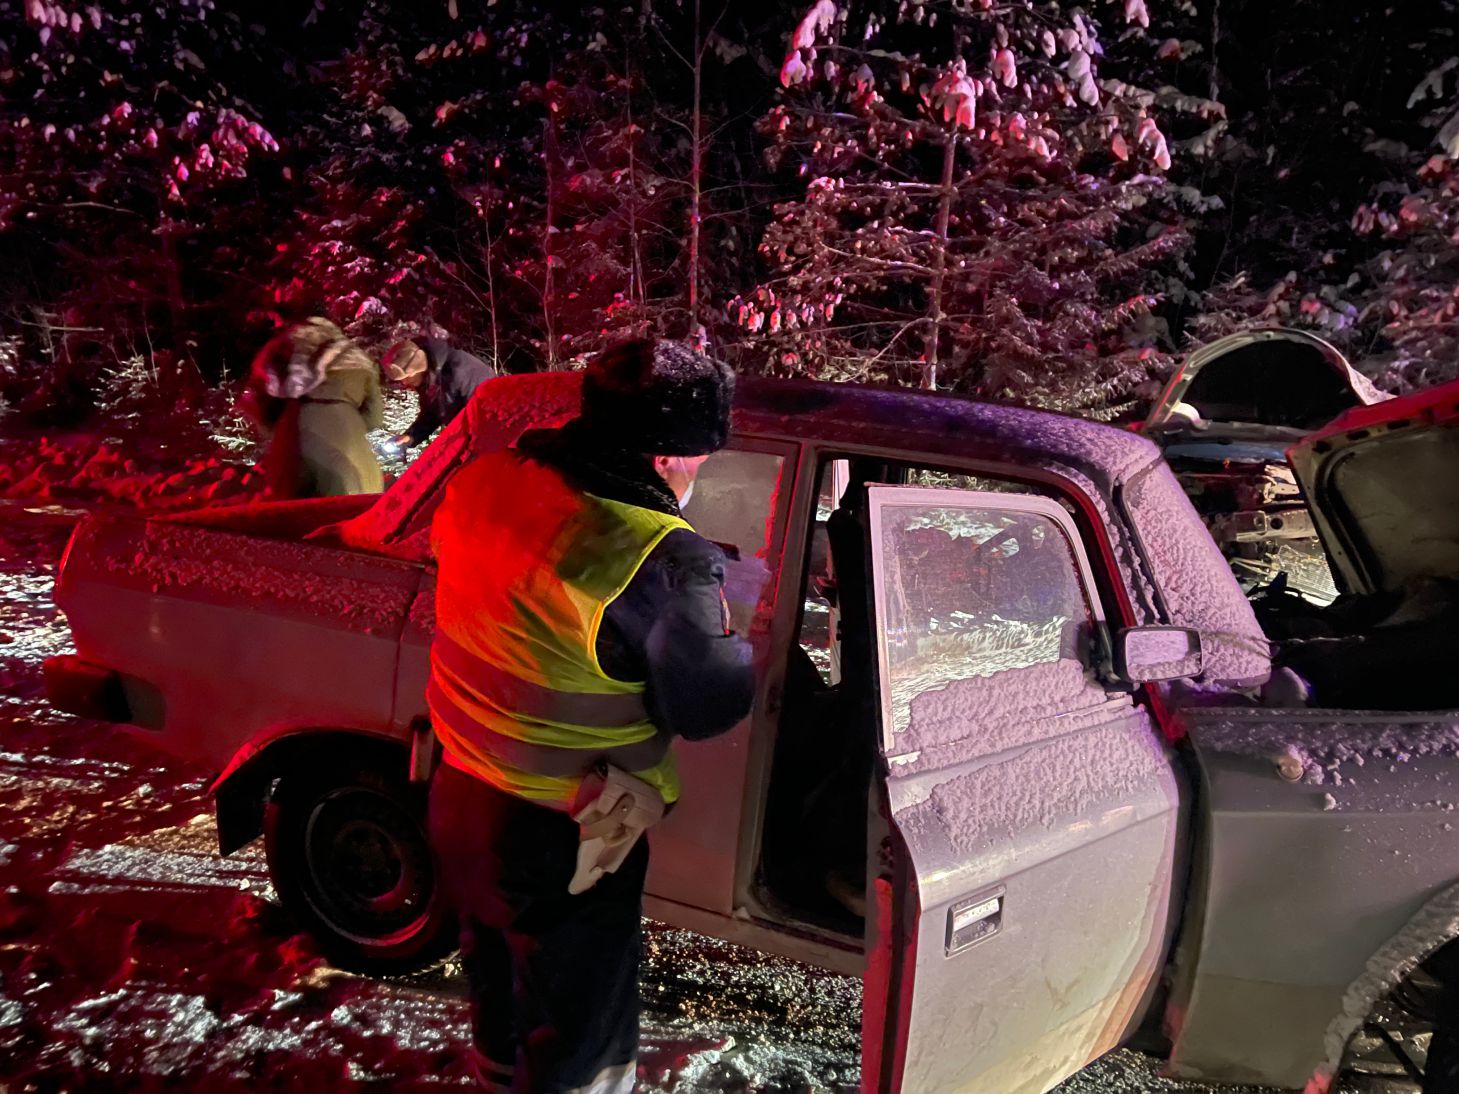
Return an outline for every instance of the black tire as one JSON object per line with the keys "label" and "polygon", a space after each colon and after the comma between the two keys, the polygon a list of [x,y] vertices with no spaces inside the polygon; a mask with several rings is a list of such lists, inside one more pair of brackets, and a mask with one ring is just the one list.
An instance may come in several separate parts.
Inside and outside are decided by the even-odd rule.
{"label": "black tire", "polygon": [[282,905],[317,939],[330,962],[343,969],[374,976],[405,975],[433,967],[456,948],[456,927],[446,903],[426,833],[424,788],[413,786],[404,778],[363,763],[282,776],[273,793],[265,815],[266,854],[273,883]]}
{"label": "black tire", "polygon": [[1456,1094],[1459,1090],[1459,984],[1451,980],[1444,986],[1437,1009],[1436,1020],[1424,1068],[1423,1094]]}

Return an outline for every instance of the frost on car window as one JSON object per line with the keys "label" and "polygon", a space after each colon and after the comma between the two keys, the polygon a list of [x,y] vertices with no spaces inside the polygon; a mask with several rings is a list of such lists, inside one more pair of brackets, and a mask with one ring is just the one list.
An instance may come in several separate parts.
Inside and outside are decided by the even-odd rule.
{"label": "frost on car window", "polygon": [[878,545],[883,576],[878,598],[891,701],[891,729],[897,733],[907,730],[916,698],[945,690],[960,681],[1065,661],[1078,663],[1081,637],[1087,630],[1091,617],[1071,547],[1062,529],[1047,516],[1001,509],[919,504],[886,507]]}

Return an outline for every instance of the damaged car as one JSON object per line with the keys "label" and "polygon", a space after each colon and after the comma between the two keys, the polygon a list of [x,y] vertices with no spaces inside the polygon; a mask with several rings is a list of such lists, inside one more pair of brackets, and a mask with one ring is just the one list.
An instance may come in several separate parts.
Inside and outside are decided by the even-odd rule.
{"label": "damaged car", "polygon": [[[739,386],[731,445],[704,464],[686,518],[727,550],[730,614],[755,646],[760,681],[753,713],[730,734],[678,750],[685,795],[654,833],[645,912],[665,922],[863,978],[862,1089],[880,1094],[1045,1092],[1118,1044],[1137,1044],[1181,1075],[1326,1092],[1370,1013],[1421,974],[1444,982],[1459,933],[1459,839],[1451,822],[1459,775],[1459,699],[1447,687],[1411,691],[1352,660],[1343,676],[1372,675],[1360,704],[1321,671],[1323,645],[1431,625],[1430,664],[1453,663],[1453,624],[1431,621],[1428,590],[1459,578],[1453,458],[1459,387],[1424,402],[1335,405],[1353,415],[1312,436],[1313,420],[1267,422],[1285,429],[1336,593],[1321,613],[1270,600],[1259,616],[1157,445],[1134,433],[1059,415],[905,391],[747,378]],[[263,837],[279,898],[344,967],[391,973],[429,965],[454,944],[423,830],[424,787],[435,755],[424,697],[435,608],[429,525],[448,478],[466,460],[575,412],[579,375],[556,373],[494,379],[382,497],[264,504],[162,517],[93,515],[79,525],[56,586],[78,650],[46,666],[51,701],[211,768],[222,853]],[[1459,1008],[1451,991],[1435,1010],[1430,1092],[1459,1062]],[[1198,372],[1176,396],[1209,420],[1239,423],[1252,412],[1202,394]],[[1232,515],[1260,509],[1231,497]]]}
{"label": "damaged car", "polygon": [[1240,331],[1190,352],[1139,428],[1159,444],[1245,589],[1252,591],[1284,575],[1287,588],[1316,602],[1328,602],[1337,594],[1321,543],[1285,454],[1288,447],[1351,408],[1376,404],[1386,398],[1328,342],[1306,331],[1274,328]]}

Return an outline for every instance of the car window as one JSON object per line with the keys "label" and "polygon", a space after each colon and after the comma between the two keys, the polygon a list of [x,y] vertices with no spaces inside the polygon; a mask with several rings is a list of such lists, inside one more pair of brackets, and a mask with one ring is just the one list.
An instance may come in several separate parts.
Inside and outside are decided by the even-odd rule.
{"label": "car window", "polygon": [[684,516],[700,535],[722,546],[727,556],[725,593],[735,631],[749,633],[758,608],[773,599],[775,516],[784,461],[780,455],[746,450],[723,450],[711,456],[700,468],[689,502],[684,506]]}
{"label": "car window", "polygon": [[907,728],[913,699],[924,693],[943,690],[959,681],[1061,662],[1080,663],[1093,616],[1075,552],[1062,525],[1045,513],[1008,508],[926,502],[888,505],[882,512],[877,549],[880,580],[878,603],[891,696],[891,727],[894,733]]}

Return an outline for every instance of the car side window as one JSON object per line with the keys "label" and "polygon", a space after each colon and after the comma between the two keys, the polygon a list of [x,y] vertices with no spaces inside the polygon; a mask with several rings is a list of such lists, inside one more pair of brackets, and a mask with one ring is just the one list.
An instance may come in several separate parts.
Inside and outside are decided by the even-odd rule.
{"label": "car side window", "polygon": [[913,700],[926,693],[948,689],[958,682],[1064,662],[1083,671],[1091,628],[1097,618],[1074,547],[1052,504],[1009,497],[1009,505],[958,504],[952,494],[940,499],[927,490],[915,490],[881,508],[876,543],[881,641],[891,694],[891,728],[894,733],[907,729]]}
{"label": "car side window", "polygon": [[733,628],[741,634],[750,632],[758,610],[773,599],[776,561],[776,518],[784,460],[780,455],[758,451],[726,449],[714,454],[700,468],[690,500],[684,507],[684,516],[699,534],[721,546],[727,557],[725,593]]}

